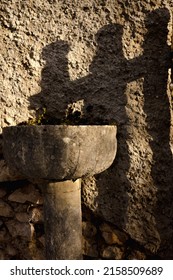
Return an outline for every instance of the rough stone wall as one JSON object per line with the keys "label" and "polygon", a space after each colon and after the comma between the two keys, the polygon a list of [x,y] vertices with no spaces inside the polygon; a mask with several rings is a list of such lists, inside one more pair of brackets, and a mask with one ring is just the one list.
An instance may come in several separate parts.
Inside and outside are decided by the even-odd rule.
{"label": "rough stone wall", "polygon": [[[170,66],[171,18],[172,0],[143,0],[139,1],[131,0],[74,1],[52,0],[25,1],[15,0],[8,1],[2,0],[0,5],[2,42],[1,50],[2,64],[1,68],[0,107],[0,128],[10,125],[15,125],[35,115],[41,108],[46,107],[49,115],[53,118],[62,118],[69,109],[79,110],[89,122],[105,122],[116,123],[118,127],[118,153],[114,163],[107,171],[92,178],[88,178],[83,181],[83,203],[99,217],[123,230],[133,239],[150,252],[158,255],[162,258],[173,258],[173,182],[172,173],[173,169],[171,143],[172,136],[171,123],[171,108],[168,72]],[[0,177],[6,180],[9,176],[0,150],[0,163],[2,167]]]}
{"label": "rough stone wall", "polygon": [[[27,181],[20,181],[13,182],[3,182],[0,189],[0,260],[7,259],[45,259],[45,239],[44,230],[43,207],[43,199],[41,189]],[[83,240],[83,255],[84,259],[150,259],[156,257],[142,248],[138,243],[131,239],[129,235],[119,229],[114,225],[107,223],[102,219],[94,216],[87,208],[83,207],[83,219],[82,224]]]}

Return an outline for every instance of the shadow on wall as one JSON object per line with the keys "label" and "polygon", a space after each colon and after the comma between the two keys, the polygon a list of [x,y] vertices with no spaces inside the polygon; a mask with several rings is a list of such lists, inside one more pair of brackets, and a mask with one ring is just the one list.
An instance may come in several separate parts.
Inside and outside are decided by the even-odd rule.
{"label": "shadow on wall", "polygon": [[[85,77],[75,81],[70,81],[68,70],[68,65],[67,56],[69,49],[68,44],[63,41],[58,41],[45,47],[43,51],[43,57],[46,61],[46,65],[42,73],[41,87],[42,89],[39,94],[30,98],[30,102],[32,110],[41,101],[42,107],[46,104],[48,115],[54,119],[63,118],[67,109],[69,104],[73,104],[76,110],[75,112],[79,112],[81,108],[78,102],[83,101],[82,113],[81,118],[91,124],[115,123],[118,124],[118,141],[119,145],[117,158],[112,168],[112,172],[105,172],[102,179],[97,182],[99,191],[97,199],[98,207],[96,211],[102,214],[109,219],[109,211],[112,216],[112,206],[114,213],[116,225],[123,225],[126,214],[128,200],[125,189],[129,189],[130,185],[126,177],[126,173],[129,168],[129,159],[127,146],[126,142],[128,137],[128,132],[126,128],[128,123],[128,119],[125,108],[127,101],[124,93],[127,82],[136,78],[132,72],[129,62],[124,57],[122,49],[122,44],[123,26],[116,24],[111,24],[101,28],[96,35],[97,47],[96,54],[89,68],[90,74]],[[92,203],[86,193],[86,199],[88,204]],[[113,207],[114,203],[119,205],[119,207]],[[90,186],[85,192],[90,192]],[[111,186],[115,181],[116,185]],[[92,208],[94,205],[88,205]]]}
{"label": "shadow on wall", "polygon": [[144,77],[144,83],[143,87],[145,103],[144,104],[144,112],[146,113],[147,131],[150,136],[149,144],[153,155],[151,171],[151,176],[157,191],[157,202],[155,206],[154,213],[157,230],[160,236],[160,245],[158,253],[163,259],[173,259],[173,159],[170,144],[171,110],[169,100],[167,93],[167,88],[168,70],[171,66],[170,53],[170,48],[167,44],[167,39],[168,31],[167,27],[170,17],[169,11],[165,9],[160,9],[151,13],[146,17],[145,24],[148,31],[143,45],[144,51],[144,58],[147,63],[146,63],[145,67],[147,71]]}
{"label": "shadow on wall", "polygon": [[[145,100],[143,109],[147,116],[146,120],[147,124],[147,131],[151,139],[149,144],[153,154],[153,158],[151,174],[152,178],[153,186],[145,186],[141,185],[141,188],[157,188],[157,205],[148,207],[154,211],[154,216],[156,223],[157,230],[163,243],[162,249],[166,246],[173,246],[166,243],[171,240],[170,236],[173,230],[171,225],[173,216],[170,211],[173,199],[173,191],[171,187],[172,181],[171,169],[172,163],[172,156],[169,144],[170,116],[169,101],[167,95],[167,73],[170,66],[170,60],[169,56],[170,50],[166,43],[167,39],[167,26],[169,19],[169,11],[166,9],[158,9],[146,16],[145,24],[148,31],[146,35],[143,47],[145,53],[140,57],[130,60],[124,58],[122,44],[123,26],[116,24],[109,24],[100,29],[96,35],[97,50],[89,69],[90,73],[85,77],[74,81],[70,81],[67,56],[70,49],[66,41],[60,41],[54,42],[44,48],[42,54],[46,64],[42,72],[41,88],[41,92],[34,96],[30,97],[30,108],[47,107],[47,113],[55,122],[59,123],[59,119],[63,119],[68,110],[74,117],[77,112],[79,118],[89,124],[93,124],[116,123],[118,127],[118,150],[116,158],[112,166],[105,172],[96,176],[97,180],[98,194],[96,200],[98,207],[94,210],[106,219],[121,228],[126,229],[127,223],[133,222],[133,213],[129,213],[130,206],[133,202],[133,194],[132,181],[127,177],[130,167],[130,158],[127,143],[131,136],[131,121],[126,113],[127,99],[125,92],[126,84],[142,77],[144,78],[143,90],[144,100]],[[136,214],[138,219],[146,218],[142,216],[147,209],[148,205],[145,205],[146,209],[141,209],[140,213]],[[144,236],[147,236],[147,227],[143,225]],[[139,196],[137,203],[142,203],[143,198]],[[91,191],[86,187],[86,194]],[[90,200],[86,198],[87,203],[90,204]],[[153,201],[146,200],[146,204]]]}

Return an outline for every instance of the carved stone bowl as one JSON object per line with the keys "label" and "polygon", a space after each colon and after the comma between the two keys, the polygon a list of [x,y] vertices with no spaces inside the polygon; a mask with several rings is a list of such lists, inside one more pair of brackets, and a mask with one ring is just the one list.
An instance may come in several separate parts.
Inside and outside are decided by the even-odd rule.
{"label": "carved stone bowl", "polygon": [[3,148],[4,156],[10,168],[17,171],[28,178],[62,181],[64,180],[75,179],[96,174],[106,170],[112,163],[115,157],[117,148],[116,133],[117,129],[115,125],[51,125],[31,126],[28,125],[24,126],[14,126],[3,128]]}

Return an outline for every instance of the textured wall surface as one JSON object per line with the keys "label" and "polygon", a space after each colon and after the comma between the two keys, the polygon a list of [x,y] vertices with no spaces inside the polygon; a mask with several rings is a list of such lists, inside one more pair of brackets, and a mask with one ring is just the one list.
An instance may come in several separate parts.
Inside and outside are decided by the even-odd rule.
{"label": "textured wall surface", "polygon": [[[88,178],[83,181],[83,199],[86,206],[107,221],[112,223],[126,232],[148,250],[158,254],[162,258],[173,258],[173,168],[170,138],[172,138],[170,92],[168,78],[168,71],[170,67],[171,18],[172,0],[143,0],[139,1],[131,0],[92,0],[76,1],[50,0],[27,1],[13,0],[7,1],[1,0],[0,10],[2,21],[1,67],[0,108],[0,127],[17,124],[35,115],[35,112],[41,108],[46,107],[49,115],[55,119],[62,118],[68,110],[77,110],[91,123],[101,123],[105,122],[116,123],[118,127],[118,151],[117,156],[111,168],[94,178]],[[0,160],[4,160],[0,147]]]}

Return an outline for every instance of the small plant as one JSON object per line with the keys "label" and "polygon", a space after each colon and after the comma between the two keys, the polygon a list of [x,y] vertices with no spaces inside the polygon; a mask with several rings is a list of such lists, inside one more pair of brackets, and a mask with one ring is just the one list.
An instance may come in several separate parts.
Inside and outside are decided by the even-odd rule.
{"label": "small plant", "polygon": [[17,125],[32,125],[30,126],[37,125],[117,125],[115,121],[116,120],[110,120],[104,119],[101,117],[96,117],[96,118],[88,116],[84,116],[82,110],[81,111],[83,104],[81,101],[81,103],[76,105],[74,102],[72,105],[69,105],[65,113],[65,116],[60,119],[61,118],[52,117],[48,112],[46,106],[43,107],[38,110],[37,110],[35,118],[29,118],[29,120],[23,122]]}
{"label": "small plant", "polygon": [[[37,125],[41,124],[40,125],[46,120],[47,109],[45,108],[47,107],[43,107],[41,110],[41,111],[38,115],[35,120]],[[31,126],[32,124],[32,119],[31,121]]]}
{"label": "small plant", "polygon": [[46,121],[46,117],[47,111],[46,107],[44,107],[40,109],[39,112],[35,118],[29,118],[29,120],[21,123],[18,125],[40,125],[45,123]]}

